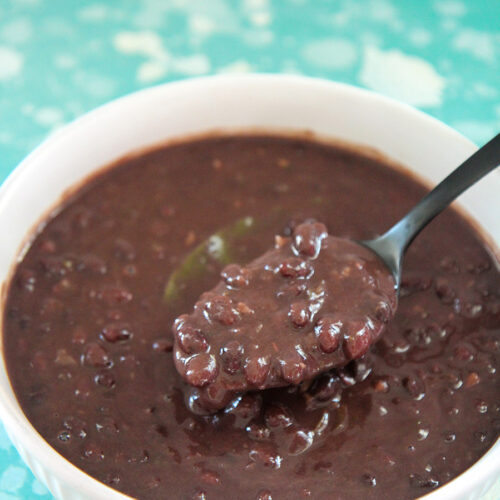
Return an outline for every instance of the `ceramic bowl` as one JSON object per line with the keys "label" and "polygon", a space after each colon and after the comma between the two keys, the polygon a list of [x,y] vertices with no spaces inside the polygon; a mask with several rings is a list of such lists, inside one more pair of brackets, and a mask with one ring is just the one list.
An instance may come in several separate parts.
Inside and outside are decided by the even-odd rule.
{"label": "ceramic bowl", "polygon": [[[4,300],[8,279],[23,247],[39,221],[55,207],[65,192],[105,165],[127,154],[169,140],[216,130],[240,130],[245,129],[302,131],[306,129],[320,135],[374,148],[417,174],[426,182],[434,185],[476,149],[475,145],[455,131],[434,119],[405,105],[364,90],[333,82],[294,76],[248,75],[244,76],[216,76],[170,83],[138,92],[114,101],[87,114],[50,137],[17,167],[0,189],[0,278]],[[115,500],[128,498],[87,475],[52,449],[30,424],[20,407],[11,386],[2,355],[0,362],[0,416],[16,448],[37,477],[60,499],[100,499]],[[500,440],[473,466],[451,482],[428,495],[427,500],[478,499],[492,486],[500,475]],[[498,211],[498,194],[500,190],[500,175],[495,171],[460,198],[460,204],[475,221],[492,246],[500,244],[500,219]]]}

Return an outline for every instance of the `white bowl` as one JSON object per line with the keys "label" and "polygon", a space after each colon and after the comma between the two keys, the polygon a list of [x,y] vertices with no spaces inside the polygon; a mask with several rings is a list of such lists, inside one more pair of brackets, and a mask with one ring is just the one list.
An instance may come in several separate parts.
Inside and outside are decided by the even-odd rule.
{"label": "white bowl", "polygon": [[[163,85],[142,91],[114,101],[84,116],[51,137],[20,164],[0,189],[0,282],[6,283],[27,239],[42,216],[51,210],[66,191],[103,166],[124,155],[169,139],[192,135],[216,129],[310,130],[321,135],[375,148],[415,172],[426,181],[435,184],[477,148],[472,143],[450,128],[430,117],[407,106],[361,89],[321,80],[292,76],[263,75],[208,77]],[[20,408],[10,384],[3,357],[0,361],[0,415],[7,431],[18,451],[37,477],[60,499],[129,499],[85,474],[50,447],[31,425]],[[500,440],[473,466],[448,484],[425,497],[430,500],[477,499],[493,485],[500,474]],[[500,246],[500,218],[494,204],[500,191],[500,175],[493,173],[461,197],[461,204],[478,223],[491,242]],[[6,285],[1,288],[5,297]]]}

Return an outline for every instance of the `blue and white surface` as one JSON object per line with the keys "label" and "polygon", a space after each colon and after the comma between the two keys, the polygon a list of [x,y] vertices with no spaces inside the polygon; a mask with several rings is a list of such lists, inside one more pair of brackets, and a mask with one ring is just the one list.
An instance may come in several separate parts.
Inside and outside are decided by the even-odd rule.
{"label": "blue and white surface", "polygon": [[[480,145],[500,131],[500,0],[422,0],[416,1],[370,0],[140,0],[0,0],[0,184],[23,157],[53,131],[87,111],[115,97],[157,83],[206,74],[248,72],[272,72],[295,73],[322,77],[366,87],[416,106],[457,129]],[[51,499],[49,492],[31,475],[0,426],[0,499]],[[500,499],[500,481],[487,498],[493,500]]]}

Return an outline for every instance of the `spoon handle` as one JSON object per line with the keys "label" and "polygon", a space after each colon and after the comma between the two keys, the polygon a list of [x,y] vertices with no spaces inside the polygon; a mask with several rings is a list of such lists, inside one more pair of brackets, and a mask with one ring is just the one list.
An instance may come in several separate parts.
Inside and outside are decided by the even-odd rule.
{"label": "spoon handle", "polygon": [[421,230],[436,216],[464,191],[494,169],[500,165],[500,134],[499,134],[477,151],[451,173],[429,193],[400,220],[384,234],[378,238],[366,243],[378,253],[383,253],[390,258],[391,269],[399,285],[400,269],[402,257],[406,249]]}

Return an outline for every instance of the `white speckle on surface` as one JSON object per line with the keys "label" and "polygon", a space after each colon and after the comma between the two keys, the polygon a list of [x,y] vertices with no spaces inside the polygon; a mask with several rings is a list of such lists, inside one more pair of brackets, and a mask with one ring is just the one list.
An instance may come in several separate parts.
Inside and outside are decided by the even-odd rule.
{"label": "white speckle on surface", "polygon": [[113,42],[115,49],[123,54],[132,55],[141,55],[150,59],[139,65],[136,74],[137,80],[143,83],[150,83],[159,80],[167,73],[169,62],[171,57],[168,51],[164,48],[162,40],[158,34],[152,31],[143,31],[139,32],[121,32],[115,35]]}
{"label": "white speckle on surface", "polygon": [[22,44],[27,42],[31,39],[33,30],[31,23],[28,19],[20,18],[4,24],[0,30],[0,39],[5,42],[9,44]]}
{"label": "white speckle on surface", "polygon": [[20,467],[11,465],[6,468],[3,472],[0,478],[0,489],[4,491],[11,492],[15,492],[20,489],[23,485],[27,475],[27,469]]}
{"label": "white speckle on surface", "polygon": [[243,5],[244,8],[248,10],[265,9],[269,7],[269,0],[244,0]]}
{"label": "white speckle on surface", "polygon": [[381,23],[395,31],[401,31],[404,26],[398,11],[395,7],[398,3],[385,0],[370,0],[370,2],[365,2],[345,1],[340,9],[330,17],[332,26],[339,27],[345,26],[351,23],[355,23],[362,22],[366,19],[372,22]]}
{"label": "white speckle on surface", "polygon": [[252,71],[253,69],[249,62],[242,60],[237,60],[232,63],[222,67],[218,69],[217,73],[226,73],[235,74],[248,73]]}
{"label": "white speckle on surface", "polygon": [[93,4],[86,6],[78,11],[77,15],[80,20],[90,22],[97,22],[105,20],[107,18],[108,12],[106,5],[100,4]]}
{"label": "white speckle on surface", "polygon": [[203,16],[198,15],[194,15],[189,17],[188,23],[190,32],[193,34],[203,36],[208,36],[218,30],[215,24],[210,18]]}
{"label": "white speckle on surface", "polygon": [[57,108],[49,107],[43,107],[33,112],[33,118],[36,123],[42,126],[48,127],[52,127],[61,124],[63,121],[63,112]]}
{"label": "white speckle on surface", "polygon": [[243,2],[242,9],[248,18],[250,23],[254,26],[258,28],[265,28],[269,26],[272,21],[272,17],[270,9],[270,4],[268,0],[244,0]]}
{"label": "white speckle on surface", "polygon": [[158,80],[165,76],[168,71],[172,71],[189,76],[205,74],[210,71],[211,64],[207,56],[203,54],[194,54],[186,56],[179,56],[175,57],[164,48],[162,40],[156,32],[148,31],[141,32],[122,32],[117,34],[114,38],[114,46],[120,52],[126,54],[134,54],[143,55],[149,59],[140,65],[137,70],[137,80],[143,83],[150,83]]}
{"label": "white speckle on surface", "polygon": [[350,41],[340,38],[327,38],[310,42],[304,45],[301,51],[302,57],[309,63],[315,66],[331,70],[340,69],[345,69],[350,67],[355,63],[357,56],[356,48]]}
{"label": "white speckle on surface", "polygon": [[61,54],[57,54],[54,58],[54,62],[55,66],[61,69],[70,69],[75,67],[76,65],[76,60],[72,55],[63,53]]}
{"label": "white speckle on surface", "polygon": [[12,49],[5,47],[0,46],[0,81],[7,80],[19,75],[23,66],[24,59],[22,54]]}
{"label": "white speckle on surface", "polygon": [[435,10],[440,14],[444,16],[453,17],[460,17],[466,15],[467,9],[464,3],[460,1],[454,0],[444,0],[435,3],[434,6]]}
{"label": "white speckle on surface", "polygon": [[170,0],[166,1],[152,0],[140,0],[141,7],[134,16],[132,21],[135,26],[148,29],[162,29],[169,23],[169,17],[172,13],[177,15],[180,14],[187,17],[198,16],[209,19],[219,33],[236,33],[240,28],[239,17],[236,11],[236,7],[233,2],[229,2],[225,0]]}
{"label": "white speckle on surface", "polygon": [[416,106],[439,106],[442,101],[442,94],[447,81],[438,73],[431,64],[417,57],[407,55],[398,50],[382,51],[375,47],[366,47],[364,53],[364,57],[359,77],[362,84],[374,90]]}
{"label": "white speckle on surface", "polygon": [[161,37],[155,32],[151,31],[129,32],[124,31],[116,34],[113,40],[113,43],[116,50],[124,54],[137,54],[157,59],[167,59],[168,55],[163,45]]}
{"label": "white speckle on surface", "polygon": [[179,2],[169,1],[171,2],[162,2],[155,0],[142,0],[140,3],[141,6],[131,20],[136,27],[151,29],[158,29],[165,25],[166,17],[170,8],[183,8],[179,5]]}
{"label": "white speckle on surface", "polygon": [[266,27],[270,25],[271,23],[271,16],[270,12],[266,11],[259,11],[261,12],[256,12],[251,14],[250,17],[250,21],[251,21],[253,25],[261,27]]}
{"label": "white speckle on surface", "polygon": [[173,68],[176,72],[191,76],[204,74],[210,72],[210,61],[206,55],[202,54],[194,54],[189,56],[172,58],[171,64]]}
{"label": "white speckle on surface", "polygon": [[[368,14],[370,18],[383,23],[395,30],[400,30],[403,28],[403,24],[399,16],[399,14],[394,5],[397,5],[397,2],[392,2],[385,0],[372,0],[368,3],[369,9]],[[363,5],[361,8],[364,9]]]}
{"label": "white speckle on surface", "polygon": [[410,30],[408,34],[408,38],[413,45],[417,47],[424,47],[428,45],[432,40],[432,36],[431,32],[424,28],[415,28]]}
{"label": "white speckle on surface", "polygon": [[478,59],[491,63],[495,63],[497,48],[500,44],[500,33],[493,34],[474,30],[472,29],[464,29],[459,32],[452,41],[452,47],[458,51],[470,54]]}
{"label": "white speckle on surface", "polygon": [[159,80],[166,75],[168,69],[167,62],[164,60],[153,59],[143,63],[138,67],[136,76],[138,81],[144,83],[151,83]]}

